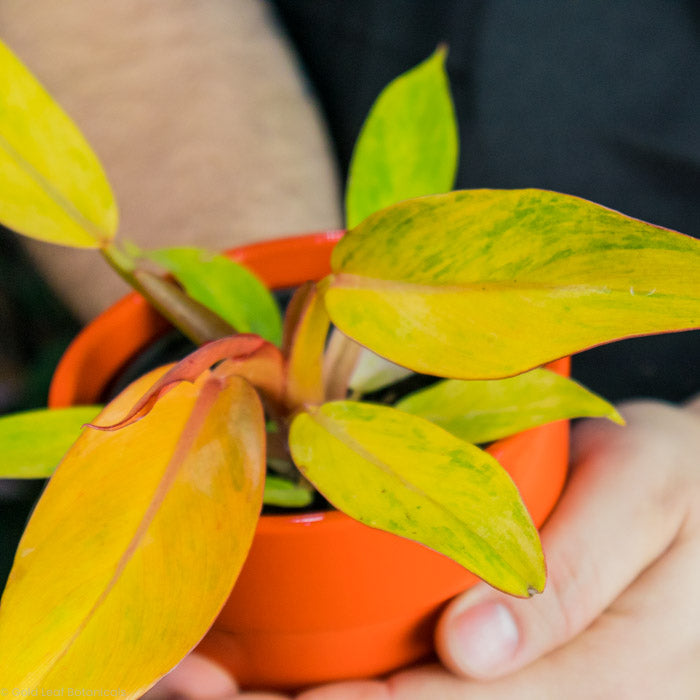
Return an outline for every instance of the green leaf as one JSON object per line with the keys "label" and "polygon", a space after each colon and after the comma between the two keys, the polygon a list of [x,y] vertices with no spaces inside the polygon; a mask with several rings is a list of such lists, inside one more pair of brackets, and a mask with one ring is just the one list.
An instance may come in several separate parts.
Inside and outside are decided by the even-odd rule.
{"label": "green leaf", "polygon": [[150,259],[170,272],[183,286],[189,295],[225,320],[240,333],[254,333],[279,346],[282,335],[282,319],[275,299],[262,282],[248,269],[224,256],[193,247],[172,247],[142,253],[143,257]]}
{"label": "green leaf", "polygon": [[464,440],[476,443],[485,443],[553,421],[578,417],[604,417],[623,425],[624,420],[612,405],[572,380],[545,369],[537,369],[511,378],[492,380],[445,380],[407,396],[396,404],[396,408],[431,421]]}
{"label": "green leaf", "polygon": [[439,48],[431,57],[391,82],[378,97],[367,118],[356,143],[350,166],[346,196],[347,227],[351,229],[373,212],[404,199],[424,195],[449,191],[453,186],[458,160],[458,138],[456,121],[447,78],[444,67],[446,51]]}
{"label": "green leaf", "polygon": [[0,74],[3,78],[0,99],[0,222],[21,234],[57,244],[82,248],[95,248],[106,244],[116,234],[118,215],[112,191],[99,161],[76,126],[7,46],[0,42]]}
{"label": "green leaf", "polygon": [[333,322],[346,334],[386,358],[419,372],[455,378],[492,378],[513,375],[592,346],[623,337],[700,327],[700,240],[642,222],[578,198],[541,190],[472,190],[409,200],[374,214],[340,240],[331,256],[334,274],[323,282],[326,305]]}
{"label": "green leaf", "polygon": [[545,568],[538,535],[510,477],[491,456],[427,421],[389,407],[340,400],[300,414],[292,422],[290,434],[291,454],[299,469],[334,506],[361,522],[420,542],[450,557],[496,587],[515,595],[526,596],[545,587]]}
{"label": "green leaf", "polygon": [[45,478],[50,476],[67,451],[80,435],[83,425],[93,420],[99,411],[101,406],[80,406],[71,408],[34,410],[7,416],[0,418],[0,478]]}
{"label": "green leaf", "polygon": [[268,474],[265,483],[265,488],[263,496],[263,504],[291,508],[300,508],[308,506],[313,500],[313,492],[307,487],[300,486],[285,478]]}

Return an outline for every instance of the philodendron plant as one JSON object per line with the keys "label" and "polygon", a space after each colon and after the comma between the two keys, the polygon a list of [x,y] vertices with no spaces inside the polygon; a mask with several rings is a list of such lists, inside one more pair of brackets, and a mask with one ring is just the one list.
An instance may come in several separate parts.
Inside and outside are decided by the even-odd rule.
{"label": "philodendron plant", "polygon": [[[223,257],[188,247],[147,252],[114,241],[118,215],[111,190],[96,157],[67,117],[7,48],[0,46],[0,66],[5,77],[0,98],[0,220],[21,234],[64,245],[98,249],[115,269],[201,347],[174,365],[157,369],[134,382],[98,413],[97,406],[34,412],[6,418],[0,423],[1,475],[7,477],[41,477],[54,472],[22,538],[0,608],[0,686],[22,688],[111,687],[137,697],[178,662],[206,632],[227,597],[246,558],[263,502],[308,505],[315,488],[334,506],[362,522],[427,544],[511,595],[527,596],[545,587],[545,565],[537,533],[510,477],[490,455],[475,445],[550,421],[586,414],[619,419],[613,407],[569,380],[539,367],[546,362],[615,338],[697,327],[700,321],[700,244],[692,238],[635,220],[578,198],[547,191],[451,190],[457,162],[457,134],[442,50],[389,85],[375,103],[359,137],[351,165],[346,201],[348,231],[333,250],[331,275],[296,290],[282,322],[272,297],[250,273]],[[439,379],[390,405],[362,401],[363,396],[416,372]],[[154,264],[171,273],[167,278],[155,273]]]}

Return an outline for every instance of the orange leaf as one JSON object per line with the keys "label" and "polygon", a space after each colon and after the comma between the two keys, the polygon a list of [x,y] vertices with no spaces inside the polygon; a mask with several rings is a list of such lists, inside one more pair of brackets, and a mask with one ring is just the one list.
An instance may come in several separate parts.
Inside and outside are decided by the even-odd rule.
{"label": "orange leaf", "polygon": [[[0,609],[0,678],[4,686],[37,690],[39,695],[52,688],[99,688],[125,692],[124,697],[138,697],[182,658],[206,632],[232,588],[249,548],[261,504],[264,476],[264,420],[260,402],[248,382],[238,377],[221,377],[206,371],[194,384],[181,383],[170,390],[143,420],[115,432],[86,430],[61,463],[39,503],[21,541]],[[115,422],[155,379],[153,374],[134,383],[106,408],[99,418],[104,423]]]}
{"label": "orange leaf", "polygon": [[[282,356],[278,349],[258,336],[246,334],[241,334],[213,341],[196,350],[179,362],[171,366],[127,412],[112,424],[97,422],[89,425],[99,430],[117,430],[132,424],[147,415],[161,396],[174,386],[183,381],[193,382],[204,372],[217,363],[228,360],[227,370],[219,374],[223,376],[234,374],[249,378],[254,385],[256,378],[263,384],[263,388],[277,397],[281,396],[282,366]],[[268,376],[258,370],[261,364],[279,365]],[[245,370],[246,363],[256,360],[257,369]],[[279,386],[272,386],[276,376],[279,381]],[[101,421],[102,415],[96,420]]]}

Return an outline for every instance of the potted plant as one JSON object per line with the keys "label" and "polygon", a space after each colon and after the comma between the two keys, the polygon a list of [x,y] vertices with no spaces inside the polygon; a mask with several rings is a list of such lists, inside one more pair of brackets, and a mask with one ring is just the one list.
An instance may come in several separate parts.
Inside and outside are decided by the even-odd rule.
{"label": "potted plant", "polygon": [[[297,687],[330,679],[376,675],[426,657],[432,651],[432,627],[441,604],[475,582],[476,578],[459,565],[423,547],[364,526],[336,510],[308,513],[308,509],[260,517],[249,555],[233,590],[214,625],[197,649],[233,671],[244,687]],[[97,402],[121,366],[161,333],[165,324],[140,295],[131,294],[103,314],[70,345],[56,371],[48,403],[56,407]],[[536,526],[541,524],[552,508],[564,484],[567,463],[568,425],[560,420],[494,443],[488,449],[514,480]],[[270,287],[287,288],[300,280],[327,275],[330,255],[341,233],[331,232],[255,244],[234,251],[235,258],[255,270]],[[567,360],[557,361],[559,372],[568,369]],[[106,357],[103,348],[113,349]]]}
{"label": "potted plant", "polygon": [[[1,105],[3,137],[0,216],[6,225],[28,235],[68,245],[96,247],[121,275],[201,347],[180,361],[137,378],[94,418],[94,407],[52,411],[6,419],[0,439],[8,455],[13,444],[26,462],[6,468],[6,477],[52,470],[80,422],[90,422],[64,456],[26,528],[0,608],[0,678],[6,686],[47,689],[71,686],[118,688],[131,697],[144,692],[202,638],[223,606],[249,553],[267,480],[269,501],[312,499],[315,487],[332,505],[361,522],[425,544],[509,593],[525,596],[544,589],[545,567],[537,532],[514,483],[492,455],[475,446],[547,421],[579,415],[603,415],[620,420],[613,408],[566,379],[537,367],[583,348],[625,336],[698,326],[700,245],[691,238],[634,220],[572,196],[536,191],[449,191],[456,165],[456,133],[441,51],[388,87],[368,117],[353,158],[347,196],[348,231],[333,248],[330,274],[299,286],[289,305],[282,328],[263,285],[224,258],[182,248],[147,253],[113,243],[117,210],[98,162],[73,125],[4,46],[0,58],[12,89]],[[393,405],[357,400],[410,370],[442,379]],[[176,278],[166,280],[146,267],[156,262]],[[411,624],[425,623],[429,612],[421,609]],[[276,582],[276,571],[267,571],[268,588]],[[277,473],[265,480],[266,464]],[[47,450],[45,435],[57,441]],[[27,638],[26,628],[42,630]]]}

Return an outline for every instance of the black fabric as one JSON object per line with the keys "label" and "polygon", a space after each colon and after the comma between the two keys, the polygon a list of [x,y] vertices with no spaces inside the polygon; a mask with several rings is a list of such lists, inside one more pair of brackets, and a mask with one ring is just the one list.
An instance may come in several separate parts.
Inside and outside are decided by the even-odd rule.
{"label": "black fabric", "polygon": [[[457,187],[523,188],[538,187],[579,195],[636,217],[696,236],[700,233],[700,7],[695,1],[647,0],[527,0],[334,0],[274,0],[278,16],[296,48],[325,113],[343,172],[347,169],[352,146],[369,107],[385,83],[428,56],[440,42],[449,45],[448,67],[460,126],[461,158]],[[574,358],[574,374],[613,401],[634,396],[652,396],[677,401],[700,391],[700,332],[688,332],[660,337],[636,339],[588,351]]]}

